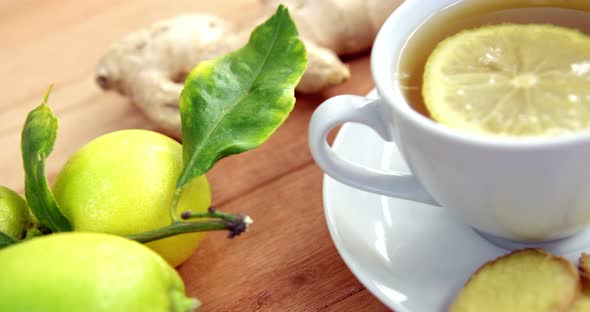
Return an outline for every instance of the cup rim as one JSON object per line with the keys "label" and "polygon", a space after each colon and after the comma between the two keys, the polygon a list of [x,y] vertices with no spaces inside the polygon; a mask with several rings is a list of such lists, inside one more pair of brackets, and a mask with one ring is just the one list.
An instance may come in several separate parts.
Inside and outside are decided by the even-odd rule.
{"label": "cup rim", "polygon": [[[394,58],[390,54],[393,49],[403,50],[403,45],[391,47],[390,38],[396,35],[395,29],[403,23],[404,16],[411,14],[423,0],[405,0],[387,19],[380,29],[373,45],[370,59],[372,76],[379,94],[385,101],[390,108],[396,112],[396,116],[419,127],[423,130],[442,139],[454,141],[460,141],[466,144],[517,150],[524,149],[544,149],[590,143],[590,129],[583,130],[557,137],[540,136],[536,137],[506,137],[481,135],[463,132],[443,125],[417,112],[409,106],[401,91],[388,76],[393,76],[399,57]],[[440,10],[455,4],[462,0],[450,0],[446,2],[431,2],[439,4],[443,3],[444,5],[428,12],[428,16],[431,16]],[[416,27],[403,38],[404,43],[420,25],[406,25],[405,27]],[[384,70],[388,70],[392,72],[383,74]],[[404,103],[404,105],[397,105],[393,103]]]}

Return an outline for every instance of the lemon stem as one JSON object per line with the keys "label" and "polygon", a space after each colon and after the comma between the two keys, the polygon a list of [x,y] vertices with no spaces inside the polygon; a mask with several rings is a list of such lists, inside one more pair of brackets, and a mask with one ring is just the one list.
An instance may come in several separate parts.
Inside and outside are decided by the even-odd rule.
{"label": "lemon stem", "polygon": [[181,216],[183,220],[194,218],[216,218],[224,220],[226,223],[229,233],[228,237],[232,238],[239,235],[243,232],[247,231],[249,226],[253,221],[250,217],[242,214],[235,214],[225,213],[218,211],[211,205],[206,213],[199,212],[195,212],[187,211],[182,213]]}
{"label": "lemon stem", "polygon": [[212,207],[209,207],[207,212],[200,212],[186,211],[181,214],[181,219],[185,220],[193,218],[219,218],[228,221],[234,221],[238,219],[242,215],[237,215],[228,213],[224,213],[219,211],[217,211],[215,207],[211,206]]}
{"label": "lemon stem", "polygon": [[202,220],[204,221],[184,222],[174,222],[167,226],[154,230],[136,234],[126,235],[127,238],[137,241],[141,243],[146,243],[168,237],[186,233],[219,230],[225,230],[227,227],[225,221],[221,220]]}
{"label": "lemon stem", "polygon": [[170,213],[170,217],[173,223],[178,222],[182,221],[181,220],[177,211],[178,209],[178,205],[180,197],[182,193],[182,188],[176,188],[171,201]]}
{"label": "lemon stem", "polygon": [[248,225],[252,223],[251,217],[240,214],[233,214],[217,211],[214,207],[210,207],[207,212],[201,213],[189,212],[189,211],[181,213],[182,219],[188,219],[201,218],[205,220],[193,221],[173,221],[171,225],[154,230],[136,234],[129,235],[125,236],[130,239],[135,240],[141,243],[145,243],[156,240],[172,236],[186,233],[207,231],[224,230],[229,230],[228,238],[233,238],[248,230]]}

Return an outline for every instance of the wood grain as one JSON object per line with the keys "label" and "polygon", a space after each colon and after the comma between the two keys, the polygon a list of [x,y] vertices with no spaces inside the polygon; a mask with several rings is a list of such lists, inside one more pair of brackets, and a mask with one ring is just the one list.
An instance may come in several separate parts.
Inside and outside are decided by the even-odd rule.
{"label": "wood grain", "polygon": [[[388,310],[356,280],[339,256],[330,238],[323,214],[322,199],[322,173],[312,160],[307,147],[307,128],[310,116],[319,103],[332,96],[345,93],[365,94],[373,87],[369,70],[368,54],[364,54],[348,59],[353,79],[340,86],[316,95],[297,95],[296,107],[284,125],[262,146],[249,152],[222,160],[208,173],[214,192],[214,202],[219,209],[250,214],[255,220],[251,231],[233,240],[226,239],[224,233],[209,233],[196,253],[178,269],[185,282],[189,293],[200,298],[205,303],[201,311],[383,311]],[[171,0],[78,1],[11,0],[0,2],[0,144],[0,184],[22,192],[24,186],[19,144],[21,128],[27,113],[38,104],[49,84],[55,84],[49,104],[61,122],[54,152],[48,160],[47,174],[51,181],[69,155],[85,143],[102,134],[119,129],[136,128],[159,130],[132,103],[116,94],[103,92],[94,84],[93,71],[99,58],[111,44],[127,33],[161,19],[188,12],[204,12],[219,15],[240,24],[254,18],[259,11],[257,0],[192,1]]]}

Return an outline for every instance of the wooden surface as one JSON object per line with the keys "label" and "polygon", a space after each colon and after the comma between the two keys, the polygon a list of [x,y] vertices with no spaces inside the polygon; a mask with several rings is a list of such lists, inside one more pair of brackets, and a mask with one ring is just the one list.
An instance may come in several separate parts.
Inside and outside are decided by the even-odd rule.
{"label": "wooden surface", "polygon": [[[307,128],[310,116],[319,103],[331,96],[344,93],[365,94],[373,87],[369,71],[368,54],[346,60],[351,65],[352,79],[343,85],[314,96],[297,95],[296,107],[287,121],[267,143],[255,150],[220,161],[208,175],[214,191],[213,203],[221,210],[246,213],[256,220],[251,231],[233,240],[225,239],[225,233],[209,233],[195,254],[178,269],[186,283],[188,293],[201,299],[204,305],[201,311],[388,311],[385,307],[362,286],[340,258],[330,238],[323,213],[322,200],[322,173],[312,160],[307,145]],[[60,122],[57,144],[47,164],[48,176],[51,181],[69,155],[89,140],[113,130],[131,128],[158,129],[128,100],[114,93],[103,93],[93,81],[94,68],[99,58],[113,42],[125,34],[158,20],[186,12],[208,12],[242,23],[253,18],[258,12],[257,0],[185,1],[180,0],[90,1],[66,0],[1,0],[0,5],[0,91],[0,184],[22,192],[24,185],[19,143],[21,127],[28,112],[39,104],[48,85],[55,84],[49,103]]]}

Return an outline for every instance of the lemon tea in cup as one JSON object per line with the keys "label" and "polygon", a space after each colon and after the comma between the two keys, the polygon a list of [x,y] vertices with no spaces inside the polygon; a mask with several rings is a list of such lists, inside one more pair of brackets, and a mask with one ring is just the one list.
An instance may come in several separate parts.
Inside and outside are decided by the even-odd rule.
{"label": "lemon tea in cup", "polygon": [[[579,128],[567,129],[572,120],[565,120],[567,135],[555,136],[559,130],[542,118],[544,113],[551,123],[561,126],[569,112],[577,104],[573,119],[583,125],[590,120],[582,108],[588,101],[590,66],[588,44],[590,0],[405,0],[387,20],[379,31],[371,52],[371,73],[379,95],[375,98],[352,95],[339,95],[326,100],[313,112],[309,128],[309,147],[314,159],[326,174],[343,183],[358,189],[395,198],[439,206],[452,212],[458,219],[486,236],[529,243],[571,238],[573,243],[586,246],[590,243],[590,175],[586,169],[590,158],[590,132]],[[331,129],[350,121],[371,127],[382,139],[401,152],[410,172],[401,172],[382,167],[377,170],[346,159],[331,149],[326,140]],[[484,112],[518,113],[515,120],[525,119],[519,126],[492,128],[496,113],[486,120],[458,130],[438,119],[451,114],[452,121],[461,122],[468,103],[474,111],[482,109],[481,103],[493,103],[494,96],[501,105],[485,108]],[[364,150],[364,156],[390,161],[395,148]],[[427,106],[434,122],[418,112],[421,104]],[[467,103],[456,102],[455,97],[473,100]],[[433,104],[423,100],[429,96],[437,101]],[[501,119],[494,123],[501,126],[508,124]],[[555,114],[547,108],[562,108]],[[529,116],[535,116],[542,121],[533,122]],[[541,129],[526,133],[524,129]],[[555,102],[565,105],[565,110]],[[555,131],[539,131],[547,128]]]}
{"label": "lemon tea in cup", "polygon": [[464,0],[448,7],[433,15],[422,23],[405,44],[398,66],[396,77],[407,101],[414,110],[452,128],[467,132],[508,137],[556,136],[590,129],[590,0]]}

